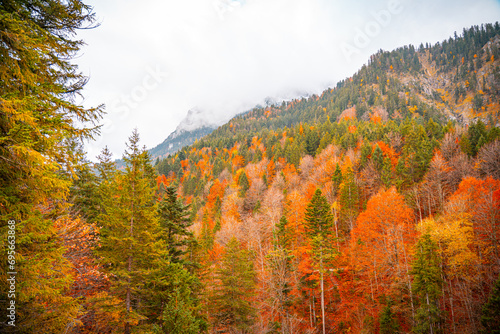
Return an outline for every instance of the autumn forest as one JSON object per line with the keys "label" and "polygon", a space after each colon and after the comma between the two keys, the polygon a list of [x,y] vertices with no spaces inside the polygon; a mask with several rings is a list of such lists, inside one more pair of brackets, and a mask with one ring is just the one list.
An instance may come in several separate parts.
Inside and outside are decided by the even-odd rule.
{"label": "autumn forest", "polygon": [[[106,147],[95,161],[86,156],[84,142],[98,137],[104,106],[87,109],[74,102],[87,80],[70,61],[84,42],[73,38],[75,30],[95,24],[92,8],[77,1],[6,1],[0,3],[0,222],[2,252],[0,332],[18,333],[500,333],[500,24],[496,23],[470,27],[437,44],[408,45],[389,52],[380,50],[356,73],[319,94],[255,108],[230,120],[213,132],[176,153],[152,161],[136,130],[130,136],[123,157],[114,157]],[[117,168],[116,158],[123,158],[125,167]]]}

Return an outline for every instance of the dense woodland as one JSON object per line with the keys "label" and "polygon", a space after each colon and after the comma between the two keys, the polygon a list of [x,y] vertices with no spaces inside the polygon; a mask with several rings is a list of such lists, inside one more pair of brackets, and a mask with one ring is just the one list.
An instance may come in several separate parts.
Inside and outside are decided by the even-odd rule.
{"label": "dense woodland", "polygon": [[[472,27],[436,45],[407,46],[390,52],[380,50],[357,73],[318,95],[247,112],[175,154],[153,164],[136,131],[131,134],[124,153],[125,169],[117,169],[111,153],[105,148],[93,164],[85,155],[83,142],[98,135],[103,106],[88,110],[74,103],[86,80],[70,62],[83,42],[73,38],[76,29],[94,26],[93,10],[79,1],[31,1],[0,2],[0,223],[3,264],[7,269],[9,220],[16,220],[16,327],[9,326],[3,317],[0,331],[16,333],[444,333],[500,333],[500,27],[498,23]],[[1,269],[0,309],[7,309],[7,272]]]}

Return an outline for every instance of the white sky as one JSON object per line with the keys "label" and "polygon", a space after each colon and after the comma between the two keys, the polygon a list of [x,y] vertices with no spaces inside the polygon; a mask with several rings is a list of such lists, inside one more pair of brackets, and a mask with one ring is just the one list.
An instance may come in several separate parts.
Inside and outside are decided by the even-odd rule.
{"label": "white sky", "polygon": [[260,104],[266,97],[292,98],[303,93],[318,93],[355,73],[368,58],[379,49],[390,50],[407,44],[434,43],[452,36],[455,31],[460,34],[465,26],[500,21],[500,0],[384,0],[175,0],[90,0],[85,2],[93,6],[101,26],[95,29],[82,31],[79,35],[87,44],[75,62],[90,80],[84,92],[84,106],[91,106],[103,103],[107,105],[101,137],[87,145],[88,157],[93,160],[106,144],[117,158],[121,157],[128,137],[136,126],[139,130],[143,144],[150,148],[160,143],[174,130],[190,108],[196,107],[209,112],[222,120]]}

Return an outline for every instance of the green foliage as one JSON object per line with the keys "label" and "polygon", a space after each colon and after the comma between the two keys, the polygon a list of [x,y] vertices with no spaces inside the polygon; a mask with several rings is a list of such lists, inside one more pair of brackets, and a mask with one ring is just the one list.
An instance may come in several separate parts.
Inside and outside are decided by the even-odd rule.
{"label": "green foliage", "polygon": [[438,333],[441,331],[440,324],[443,315],[439,307],[439,299],[442,292],[441,288],[442,284],[442,275],[439,258],[437,252],[438,249],[436,243],[432,240],[429,233],[422,235],[416,246],[416,254],[411,273],[413,276],[413,282],[412,287],[414,294],[419,298],[419,306],[416,313],[415,320],[415,325],[412,332],[419,333]]}
{"label": "green foliage", "polygon": [[244,197],[250,186],[248,178],[245,172],[243,171],[242,171],[238,178],[238,184],[240,188],[238,193],[240,197]]}
{"label": "green foliage", "polygon": [[381,173],[381,178],[385,186],[388,188],[392,185],[393,176],[394,176],[393,172],[392,163],[390,159],[386,157],[386,158],[383,159],[383,163]]}
{"label": "green foliage", "polygon": [[499,276],[488,300],[486,304],[484,304],[482,309],[481,324],[483,327],[482,333],[495,334],[500,334],[500,276]]}
{"label": "green foliage", "polygon": [[186,255],[189,246],[195,242],[193,234],[189,229],[192,224],[190,217],[190,206],[182,204],[182,199],[177,196],[177,189],[173,186],[169,186],[165,188],[160,188],[160,201],[158,207],[158,213],[161,228],[164,234],[164,238],[166,245],[167,252],[172,262],[187,264],[188,262]]}
{"label": "green foliage", "polygon": [[380,334],[396,334],[400,332],[400,327],[396,316],[393,312],[392,307],[393,309],[394,304],[390,298],[387,304],[382,311],[379,319],[380,327]]}
{"label": "green foliage", "polygon": [[[25,1],[13,0],[0,3],[0,192],[0,237],[3,244],[7,239],[7,220],[16,219],[16,248],[18,292],[16,302],[18,312],[15,330],[22,333],[63,332],[69,323],[76,321],[79,310],[78,301],[67,296],[66,292],[72,284],[71,267],[64,255],[61,238],[54,224],[55,218],[68,213],[69,207],[67,201],[71,178],[75,176],[75,168],[82,158],[75,151],[75,142],[81,139],[91,139],[99,132],[95,124],[101,117],[102,109],[86,109],[74,103],[74,96],[80,94],[86,79],[71,62],[83,42],[74,38],[76,30],[93,24],[94,18],[91,7],[79,1]],[[3,309],[8,298],[6,286],[7,273],[4,269],[0,275],[0,298]],[[2,263],[6,263],[7,252],[2,251]]]}
{"label": "green foliage", "polygon": [[343,225],[342,229],[346,232],[351,230],[355,219],[359,213],[359,202],[360,202],[358,186],[356,184],[353,171],[349,166],[343,176],[343,181],[340,187],[339,195],[340,211],[340,218]]}
{"label": "green foliage", "polygon": [[372,159],[374,163],[375,167],[378,171],[381,171],[383,166],[383,159],[384,161],[383,153],[381,149],[377,143],[373,151],[372,158]]}
{"label": "green foliage", "polygon": [[157,322],[158,333],[198,334],[204,332],[207,328],[207,322],[201,315],[201,311],[199,302],[195,296],[196,289],[199,289],[199,282],[193,275],[189,273],[179,264],[173,263],[167,265],[164,271],[160,272],[155,281],[155,286],[151,288],[151,307],[155,310],[162,313]]}
{"label": "green foliage", "polygon": [[336,166],[332,180],[335,193],[337,193],[342,182],[342,172],[338,163],[337,162]]}
{"label": "green foliage", "polygon": [[[73,205],[71,209],[73,215],[84,217],[88,223],[95,223],[100,212],[100,205],[101,199],[98,188],[99,182],[99,178],[92,169],[92,164],[84,158],[82,158],[80,164],[75,169],[75,174],[76,178],[70,188],[69,199]],[[83,148],[78,148],[78,153],[83,156]]]}
{"label": "green foliage", "polygon": [[469,126],[468,133],[468,142],[469,144],[467,153],[474,158],[476,156],[480,148],[486,143],[486,139],[488,135],[485,124],[479,120],[478,122]]}
{"label": "green foliage", "polygon": [[225,253],[220,264],[217,269],[216,276],[221,285],[217,286],[211,299],[211,312],[214,318],[214,325],[217,330],[225,330],[236,329],[242,331],[247,331],[254,322],[255,311],[250,299],[254,294],[256,283],[256,274],[253,263],[253,256],[248,250],[244,249],[237,239],[233,237],[229,241],[226,247]]}
{"label": "green foliage", "polygon": [[310,130],[311,131],[307,131],[307,133],[305,137],[305,148],[306,154],[310,155],[314,157],[318,148],[320,144],[320,138],[317,133],[317,132]]}
{"label": "green foliage", "polygon": [[152,285],[155,275],[165,268],[166,246],[161,237],[161,232],[157,214],[157,206],[154,195],[155,188],[151,165],[147,153],[138,147],[139,137],[136,130],[129,139],[128,149],[125,154],[124,159],[127,165],[124,173],[116,173],[113,179],[104,182],[102,186],[103,196],[103,212],[99,217],[99,222],[102,227],[101,234],[101,246],[98,250],[98,254],[106,270],[112,277],[110,289],[110,296],[119,298],[120,301],[115,310],[120,315],[119,322],[113,325],[124,326],[126,334],[130,332],[131,328],[146,320],[149,310],[143,307],[145,303],[144,299],[148,292],[146,287]]}
{"label": "green foliage", "polygon": [[333,224],[333,217],[330,211],[330,207],[326,199],[322,194],[321,190],[317,189],[314,194],[311,200],[306,209],[305,217],[306,225],[306,233],[311,236],[318,236],[326,242],[331,237]]}

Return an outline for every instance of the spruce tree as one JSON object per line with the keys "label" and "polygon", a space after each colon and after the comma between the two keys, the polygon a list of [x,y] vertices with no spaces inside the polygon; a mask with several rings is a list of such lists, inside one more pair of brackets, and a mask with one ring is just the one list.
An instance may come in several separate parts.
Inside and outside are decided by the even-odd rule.
{"label": "spruce tree", "polygon": [[241,245],[234,236],[229,241],[225,249],[225,253],[216,271],[216,275],[217,279],[220,283],[215,289],[212,299],[210,311],[215,323],[216,330],[222,330],[226,331],[237,330],[242,332],[247,331],[254,322],[255,314],[255,309],[252,305],[251,298],[254,294],[256,285],[256,273],[254,267],[252,254]]}
{"label": "spruce tree", "polygon": [[396,317],[392,310],[393,304],[392,300],[390,299],[389,299],[386,306],[384,308],[381,315],[379,320],[380,324],[380,333],[383,334],[394,334],[398,333],[400,328]]}
{"label": "spruce tree", "polygon": [[273,245],[273,249],[269,251],[266,257],[270,279],[267,285],[269,290],[268,297],[271,304],[276,305],[279,316],[279,326],[283,333],[289,332],[288,324],[288,320],[291,315],[288,309],[291,304],[293,297],[290,293],[292,289],[291,281],[293,273],[292,262],[293,256],[291,248],[291,243],[293,236],[290,230],[289,223],[285,215],[283,215],[277,224],[274,232]]}
{"label": "spruce tree", "polygon": [[353,228],[354,222],[359,212],[359,190],[356,184],[353,171],[349,166],[346,171],[343,175],[343,180],[339,188],[340,219],[343,224],[344,232],[348,232]]}
{"label": "spruce tree", "polygon": [[334,193],[337,194],[339,190],[340,185],[342,182],[342,173],[339,165],[337,162],[333,177],[332,178]]}
{"label": "spruce tree", "polygon": [[383,153],[381,149],[378,144],[377,144],[374,149],[372,157],[375,167],[378,171],[381,171],[383,166],[383,159],[384,161]]}
{"label": "spruce tree", "polygon": [[[64,294],[72,283],[69,263],[64,256],[65,251],[54,223],[55,217],[69,213],[67,195],[78,159],[73,150],[73,142],[80,137],[90,139],[98,133],[95,122],[101,117],[101,109],[86,109],[74,103],[73,97],[81,92],[86,79],[71,62],[83,42],[74,38],[77,29],[93,25],[94,17],[91,7],[79,1],[27,1],[14,0],[0,2],[0,214],[0,238],[7,241],[8,221],[15,220],[16,240],[16,265],[18,293],[16,297],[17,319],[15,330],[23,333],[62,332],[78,315],[78,301]],[[4,309],[7,296],[5,270],[0,273],[0,306]],[[1,257],[5,261],[6,251]]]}
{"label": "spruce tree", "polygon": [[197,297],[200,284],[197,278],[186,270],[180,263],[168,263],[163,271],[157,273],[154,283],[147,291],[149,292],[148,305],[151,309],[149,317],[153,318],[160,314],[156,324],[160,328],[159,332],[163,333],[196,334],[204,332],[208,326],[206,320],[201,314],[201,310],[199,301]]}
{"label": "spruce tree", "polygon": [[238,193],[240,197],[244,197],[250,186],[248,178],[245,172],[246,171],[242,171],[239,176],[238,179],[238,184],[240,187],[240,188]]}
{"label": "spruce tree", "polygon": [[170,257],[170,261],[176,263],[182,263],[186,264],[188,260],[186,256],[188,248],[195,240],[193,234],[189,229],[192,224],[190,216],[190,206],[183,204],[181,199],[177,196],[177,192],[175,186],[169,186],[160,190],[160,202],[158,208],[159,217],[160,221],[160,225],[164,233],[164,239],[166,243],[167,252]]}
{"label": "spruce tree", "polygon": [[321,305],[322,317],[322,329],[324,334],[326,330],[325,325],[325,311],[324,288],[324,275],[328,269],[328,263],[332,260],[335,253],[332,242],[333,238],[333,234],[332,230],[333,226],[333,216],[330,211],[330,207],[326,199],[322,194],[321,190],[317,189],[306,209],[305,218],[306,233],[310,240],[312,252],[312,256],[320,274]]}
{"label": "spruce tree", "polygon": [[439,259],[437,253],[437,245],[426,232],[420,239],[416,246],[416,254],[411,273],[413,276],[413,281],[412,288],[415,295],[418,296],[419,304],[415,319],[415,325],[413,329],[414,333],[440,333],[440,323],[442,319],[442,312],[439,307],[439,300],[441,296],[442,274]]}
{"label": "spruce tree", "polygon": [[103,185],[103,213],[100,217],[101,233],[101,247],[98,251],[102,264],[111,277],[110,296],[119,299],[114,311],[120,315],[116,326],[123,326],[125,334],[131,333],[133,327],[147,320],[148,309],[143,306],[148,302],[143,298],[149,294],[145,287],[151,286],[151,281],[157,273],[165,269],[165,263],[166,253],[165,244],[160,237],[161,233],[160,226],[157,216],[154,179],[151,174],[151,166],[147,152],[139,148],[139,136],[136,129],[129,140],[124,158],[126,165],[124,173],[116,173],[111,181]]}
{"label": "spruce tree", "polygon": [[481,332],[485,334],[500,334],[500,275],[493,288],[489,299],[485,305],[484,303],[482,310],[481,323],[484,328]]}

